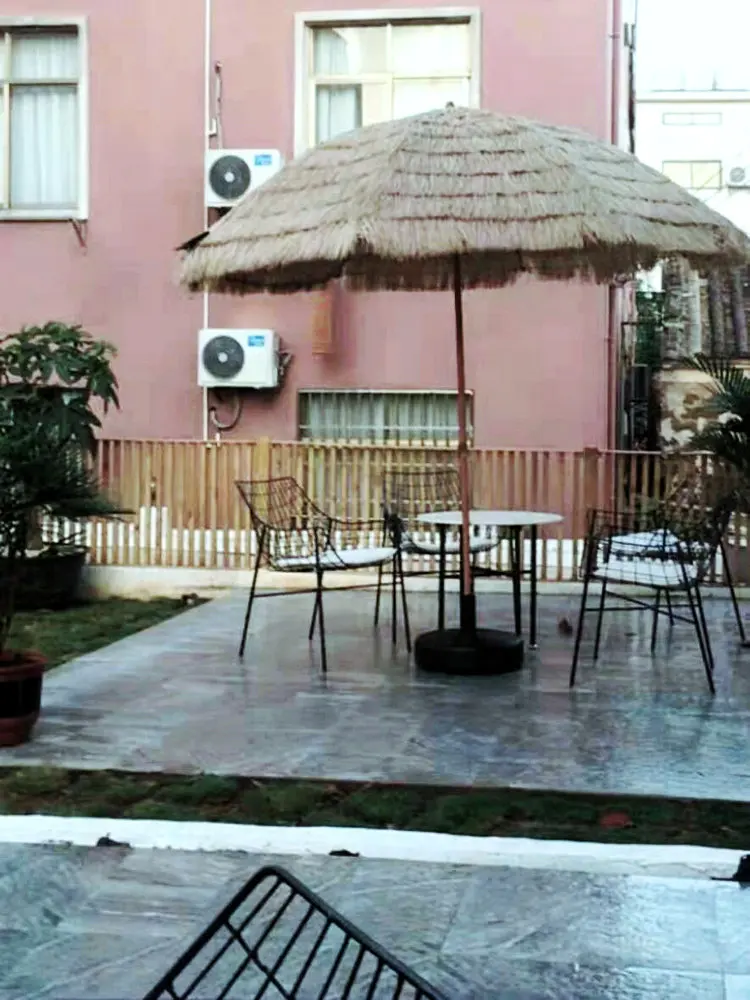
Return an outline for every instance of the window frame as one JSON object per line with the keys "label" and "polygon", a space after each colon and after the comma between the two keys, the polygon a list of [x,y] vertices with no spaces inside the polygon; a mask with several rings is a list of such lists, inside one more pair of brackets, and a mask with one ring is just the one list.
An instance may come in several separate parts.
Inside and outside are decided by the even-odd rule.
{"label": "window frame", "polygon": [[[410,22],[439,24],[454,21],[467,21],[469,26],[471,72],[469,84],[469,106],[479,108],[481,103],[482,49],[481,10],[477,7],[425,7],[419,8],[307,11],[295,13],[295,92],[294,115],[294,157],[299,156],[313,145],[311,140],[314,111],[314,88],[309,87],[312,74],[311,58],[313,29],[317,27],[367,26],[387,23]],[[380,74],[356,77],[356,83],[380,78]],[[339,76],[335,82],[345,80]]]}
{"label": "window frame", "polygon": [[685,189],[691,192],[702,191],[708,191],[715,192],[720,191],[725,187],[724,180],[724,163],[720,160],[690,159],[670,160],[663,160],[661,171],[665,176],[669,176],[666,170],[667,167],[674,164],[687,165],[691,167],[691,180],[692,178],[692,168],[697,165],[719,167],[715,175],[718,179],[718,183],[714,186],[705,185],[698,187],[686,187]]}
{"label": "window frame", "polygon": [[[296,397],[296,440],[303,444],[314,444],[318,443],[354,447],[388,447],[423,449],[428,448],[449,449],[457,446],[457,440],[449,439],[437,441],[418,440],[410,437],[404,440],[366,440],[354,437],[318,438],[303,436],[302,412],[303,408],[303,396],[330,396],[335,395],[350,396],[442,396],[449,397],[455,406],[458,398],[458,390],[441,388],[410,388],[406,389],[378,388],[326,387],[304,386],[297,389]],[[473,389],[466,389],[467,411],[467,433],[470,446],[475,438],[475,394]],[[456,415],[456,434],[458,420]]]}
{"label": "window frame", "polygon": [[723,125],[723,116],[721,111],[666,111],[662,113],[662,125],[669,127],[719,127]]}
{"label": "window frame", "polygon": [[[70,209],[50,208],[16,208],[0,206],[0,222],[5,221],[87,221],[89,216],[89,46],[87,17],[49,16],[19,17],[21,16],[0,16],[0,34],[26,28],[69,29],[75,29],[78,35],[79,55],[79,71],[77,88],[79,125],[78,146],[78,194],[76,207]],[[4,155],[7,169],[10,157],[10,139],[9,88],[6,84],[0,84],[0,99],[4,104],[4,135],[0,155]]]}

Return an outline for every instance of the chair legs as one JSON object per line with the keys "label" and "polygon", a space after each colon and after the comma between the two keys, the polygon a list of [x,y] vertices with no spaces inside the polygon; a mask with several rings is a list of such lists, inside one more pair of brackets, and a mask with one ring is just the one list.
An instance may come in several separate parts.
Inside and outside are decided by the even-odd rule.
{"label": "chair legs", "polygon": [[725,543],[722,538],[720,546],[726,581],[731,597],[734,612],[740,636],[740,641],[744,644],[747,642],[746,635],[737,597]]}
{"label": "chair legs", "polygon": [[376,594],[376,598],[374,616],[374,627],[377,627],[379,623],[380,605],[384,568],[382,563],[378,569],[378,580]]}
{"label": "chair legs", "polygon": [[[655,650],[657,638],[658,626],[658,622],[660,613],[661,593],[661,589],[657,588],[655,598],[652,621],[651,644],[651,649],[652,655]],[[667,598],[669,601],[669,593],[667,590]]]}
{"label": "chair legs", "polygon": [[314,607],[308,634],[308,640],[313,640],[315,629],[317,624],[319,630],[320,640],[321,662],[321,669],[324,674],[327,673],[327,657],[324,614],[323,599],[323,571],[319,569],[316,573],[316,589]]}
{"label": "chair legs", "polygon": [[[391,592],[391,635],[392,643],[395,647],[397,640],[398,593],[400,588],[406,638],[407,651],[411,653],[411,642],[403,564],[403,556],[400,549],[398,549],[392,565]],[[385,565],[381,563],[378,568],[378,580],[376,590],[375,610],[373,623],[375,628],[379,624],[381,599],[385,569]]]}
{"label": "chair legs", "polygon": [[398,549],[392,565],[391,594],[391,633],[392,645],[395,646],[397,642],[397,601],[398,571],[399,561],[398,556],[399,554]]}
{"label": "chair legs", "polygon": [[[685,589],[686,598],[698,641],[703,664],[710,691],[715,694],[713,675],[715,664],[700,588],[694,585]],[[574,688],[580,652],[590,580],[585,577],[584,582],[569,681],[569,686]],[[596,633],[594,647],[594,661],[598,658],[601,636],[602,622],[608,585],[603,580],[598,609]],[[655,648],[659,617],[662,613],[661,608],[662,590],[657,588],[653,609],[651,640],[651,653]],[[672,625],[674,621],[673,608],[669,591],[665,589],[666,612]]]}
{"label": "chair legs", "polygon": [[[401,592],[402,606],[407,652],[411,653],[412,648],[408,610],[408,604],[406,594],[402,553],[399,551],[396,558]],[[394,578],[396,568],[394,565]],[[395,622],[395,613],[394,615],[394,624]],[[395,635],[394,637],[394,645],[395,643]]]}
{"label": "chair legs", "polygon": [[598,658],[600,646],[603,620],[607,589],[607,582],[603,579],[598,612],[593,658],[596,662]]}
{"label": "chair legs", "polygon": [[248,601],[245,615],[239,651],[239,658],[243,658],[245,649],[247,636],[255,594],[257,580],[262,554],[262,547],[260,544],[254,569]]}
{"label": "chair legs", "polygon": [[572,688],[575,683],[583,629],[590,578],[587,574],[584,577],[583,590],[575,641],[574,650],[569,679],[569,687]]}
{"label": "chair legs", "polygon": [[671,595],[668,589],[665,593],[666,602],[668,613],[670,630],[674,624],[674,614],[671,599]]}
{"label": "chair legs", "polygon": [[685,591],[701,653],[704,669],[711,694],[715,694],[715,687],[713,678],[714,664],[713,655],[699,587],[689,588]]}

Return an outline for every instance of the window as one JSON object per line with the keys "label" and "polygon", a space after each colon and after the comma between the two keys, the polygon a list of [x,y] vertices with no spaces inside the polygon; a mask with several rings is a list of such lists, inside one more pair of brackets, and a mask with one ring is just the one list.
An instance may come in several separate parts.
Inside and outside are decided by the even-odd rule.
{"label": "window", "polygon": [[459,105],[478,104],[478,15],[469,13],[462,17],[383,20],[381,11],[377,19],[342,23],[321,20],[321,15],[301,15],[298,75],[298,127],[297,144],[301,149],[359,127],[443,107],[449,102]]}
{"label": "window", "polygon": [[674,112],[663,114],[662,121],[664,125],[677,126],[717,126],[722,124],[723,117],[721,112]]}
{"label": "window", "polygon": [[662,172],[674,182],[691,191],[719,190],[722,186],[722,165],[720,161],[664,161],[662,165]]}
{"label": "window", "polygon": [[[447,391],[302,390],[299,395],[299,436],[301,440],[316,440],[376,444],[389,443],[443,445],[456,442],[458,437],[457,410],[457,392]],[[467,399],[467,429],[470,440],[473,436],[473,398]]]}
{"label": "window", "polygon": [[83,127],[81,102],[82,60],[80,30],[75,26],[6,27],[0,26],[0,210],[12,215],[77,216],[81,209],[81,156]]}

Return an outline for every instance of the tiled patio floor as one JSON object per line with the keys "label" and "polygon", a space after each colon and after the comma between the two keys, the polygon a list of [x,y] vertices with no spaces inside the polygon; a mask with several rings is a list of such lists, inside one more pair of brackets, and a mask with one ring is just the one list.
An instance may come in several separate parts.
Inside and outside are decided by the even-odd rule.
{"label": "tiled patio floor", "polygon": [[[387,620],[375,634],[372,625],[373,594],[364,591],[328,595],[329,675],[319,674],[317,643],[308,644],[307,631],[312,597],[304,594],[258,600],[245,663],[238,661],[236,652],[245,598],[239,591],[56,670],[46,680],[43,715],[30,745],[0,752],[0,761],[143,770],[202,771],[251,775],[481,784],[750,800],[750,651],[739,649],[729,607],[722,599],[707,601],[717,660],[717,697],[709,696],[692,632],[687,626],[677,625],[670,645],[665,635],[653,660],[649,653],[649,622],[635,612],[613,613],[606,628],[600,664],[595,668],[585,646],[579,685],[572,694],[566,685],[573,640],[556,629],[560,614],[575,617],[575,597],[541,597],[541,647],[520,674],[495,678],[452,678],[418,675],[402,648],[393,656]],[[434,626],[435,595],[411,594],[410,604],[415,631]],[[506,595],[491,594],[480,597],[481,620],[504,625],[510,602]]]}
{"label": "tiled patio floor", "polygon": [[[750,893],[734,885],[701,878],[665,878],[555,870],[501,868],[485,869],[328,857],[279,861],[454,1000],[746,1000],[750,995]],[[252,856],[158,851],[0,845],[0,998],[6,1000],[135,1000],[145,994],[193,937],[252,872],[269,860]]]}

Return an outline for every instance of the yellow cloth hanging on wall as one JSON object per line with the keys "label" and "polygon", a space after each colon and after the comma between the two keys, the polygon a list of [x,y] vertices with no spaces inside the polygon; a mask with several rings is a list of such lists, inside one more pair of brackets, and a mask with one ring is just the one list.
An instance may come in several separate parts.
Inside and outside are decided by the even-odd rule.
{"label": "yellow cloth hanging on wall", "polygon": [[336,282],[330,282],[325,288],[313,291],[312,320],[312,354],[317,355],[330,355],[334,353],[335,347],[335,318]]}

